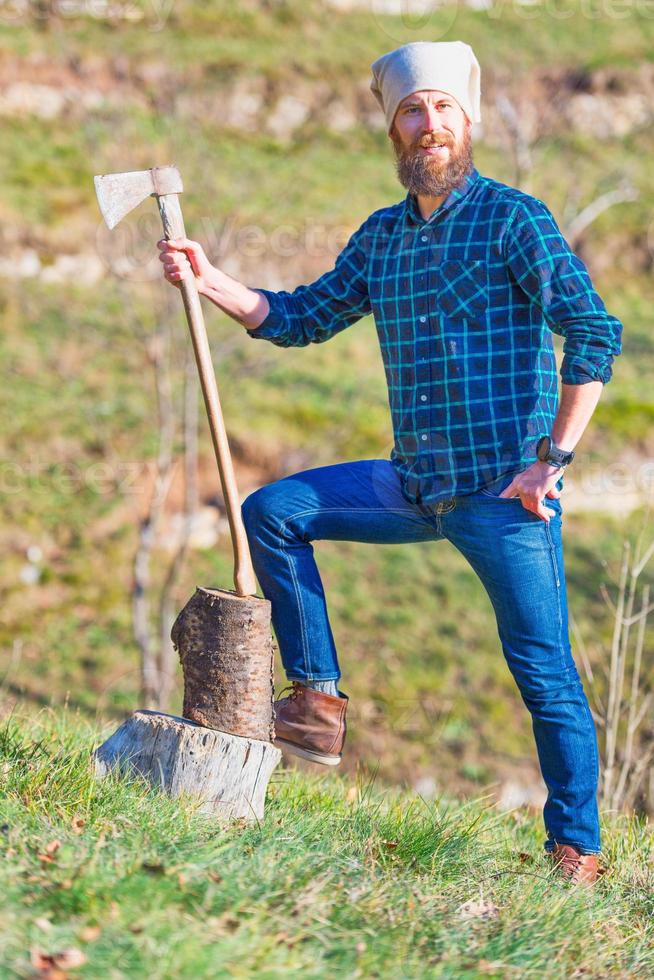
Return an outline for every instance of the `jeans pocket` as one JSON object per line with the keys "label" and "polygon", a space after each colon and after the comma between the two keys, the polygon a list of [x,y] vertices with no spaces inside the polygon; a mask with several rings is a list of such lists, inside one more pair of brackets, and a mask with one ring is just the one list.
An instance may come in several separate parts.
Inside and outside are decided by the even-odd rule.
{"label": "jeans pocket", "polygon": [[[515,500],[521,502],[520,496],[499,498],[499,495],[507,488],[518,473],[523,471],[519,470],[508,475],[504,475],[481,488],[478,492],[480,495],[493,498],[498,498],[503,501]],[[552,498],[545,496],[542,499],[544,506],[552,509],[555,515],[560,517],[562,513],[562,504],[560,498]],[[560,493],[562,489],[562,478],[560,478],[555,485],[556,488]]]}
{"label": "jeans pocket", "polygon": [[[479,492],[483,495],[497,498],[502,491],[508,487],[519,471],[515,471],[508,475],[505,474],[481,488]],[[514,498],[501,498],[502,500],[521,499],[518,497]]]}

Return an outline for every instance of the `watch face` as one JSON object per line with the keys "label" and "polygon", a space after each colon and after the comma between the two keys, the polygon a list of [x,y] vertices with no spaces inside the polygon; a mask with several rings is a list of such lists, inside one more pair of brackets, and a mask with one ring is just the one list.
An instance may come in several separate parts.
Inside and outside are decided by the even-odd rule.
{"label": "watch face", "polygon": [[537,446],[537,457],[542,460],[546,458],[548,454],[550,446],[550,440],[548,436],[544,436],[539,439]]}

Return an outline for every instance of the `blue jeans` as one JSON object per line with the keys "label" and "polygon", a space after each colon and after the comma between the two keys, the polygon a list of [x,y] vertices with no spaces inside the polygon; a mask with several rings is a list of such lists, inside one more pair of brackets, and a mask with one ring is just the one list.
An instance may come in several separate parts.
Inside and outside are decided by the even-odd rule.
{"label": "blue jeans", "polygon": [[542,775],[548,790],[544,813],[548,852],[556,843],[571,844],[587,854],[600,851],[599,820],[596,795],[599,772],[597,741],[593,718],[571,653],[561,531],[561,500],[545,498],[544,504],[554,512],[549,524],[525,508],[519,498],[498,498],[515,474],[506,474],[479,491],[427,506],[408,502],[403,496],[399,476],[389,460],[373,459],[322,467],[301,472],[258,489],[245,500],[242,510],[254,565],[264,596],[271,601],[272,620],[287,678],[301,681],[339,679],[340,671],[323,589],[311,541],[328,539],[376,543],[399,543],[447,540],[465,557],[483,584],[494,609],[500,641],[509,668],[530,713]]}

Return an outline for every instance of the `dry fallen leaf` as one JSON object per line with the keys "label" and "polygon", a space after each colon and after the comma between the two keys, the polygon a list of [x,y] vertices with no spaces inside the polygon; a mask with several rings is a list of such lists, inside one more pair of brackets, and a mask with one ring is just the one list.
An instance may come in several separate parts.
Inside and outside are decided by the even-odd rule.
{"label": "dry fallen leaf", "polygon": [[55,859],[54,856],[61,845],[60,840],[52,840],[47,844],[43,853],[37,854],[37,858],[44,863],[53,863]]}
{"label": "dry fallen leaf", "polygon": [[52,923],[49,919],[44,916],[35,919],[33,924],[43,931],[51,931],[53,927]]}
{"label": "dry fallen leaf", "polygon": [[86,823],[85,819],[77,815],[75,815],[72,820],[71,826],[74,833],[79,835],[82,831]]}
{"label": "dry fallen leaf", "polygon": [[497,918],[499,914],[499,908],[491,902],[486,900],[469,900],[460,906],[457,911],[461,918],[466,919],[474,919],[476,918],[489,919]]}
{"label": "dry fallen leaf", "polygon": [[56,955],[57,965],[62,967],[71,968],[79,967],[85,963],[87,958],[83,952],[75,948],[69,948]]}
{"label": "dry fallen leaf", "polygon": [[47,953],[33,946],[30,957],[31,965],[37,970],[42,977],[46,977],[50,980],[58,980],[66,976],[65,970],[82,966],[86,961],[86,956],[78,949],[70,948],[54,953]]}
{"label": "dry fallen leaf", "polygon": [[81,929],[79,935],[81,940],[88,942],[93,942],[101,935],[102,931],[101,927],[98,925],[90,925],[92,926],[87,926]]}
{"label": "dry fallen leaf", "polygon": [[481,958],[475,965],[478,972],[484,974],[496,973],[500,971],[504,973],[506,969],[505,964],[500,961],[496,961],[492,962]]}

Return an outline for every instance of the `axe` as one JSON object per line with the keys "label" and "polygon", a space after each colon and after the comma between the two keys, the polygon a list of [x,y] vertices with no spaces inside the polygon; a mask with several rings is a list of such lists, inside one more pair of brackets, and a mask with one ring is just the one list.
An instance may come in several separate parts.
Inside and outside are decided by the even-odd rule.
{"label": "axe", "polygon": [[[234,553],[234,583],[238,596],[256,595],[256,583],[246,533],[242,520],[238,493],[233,468],[199,296],[194,279],[180,281],[180,288],[190,331],[223,492],[231,534]],[[183,190],[181,175],[173,165],[142,171],[100,175],[94,177],[95,189],[101,212],[108,227],[112,229],[132,210],[148,196],[156,197],[166,240],[187,237],[178,196]]]}

